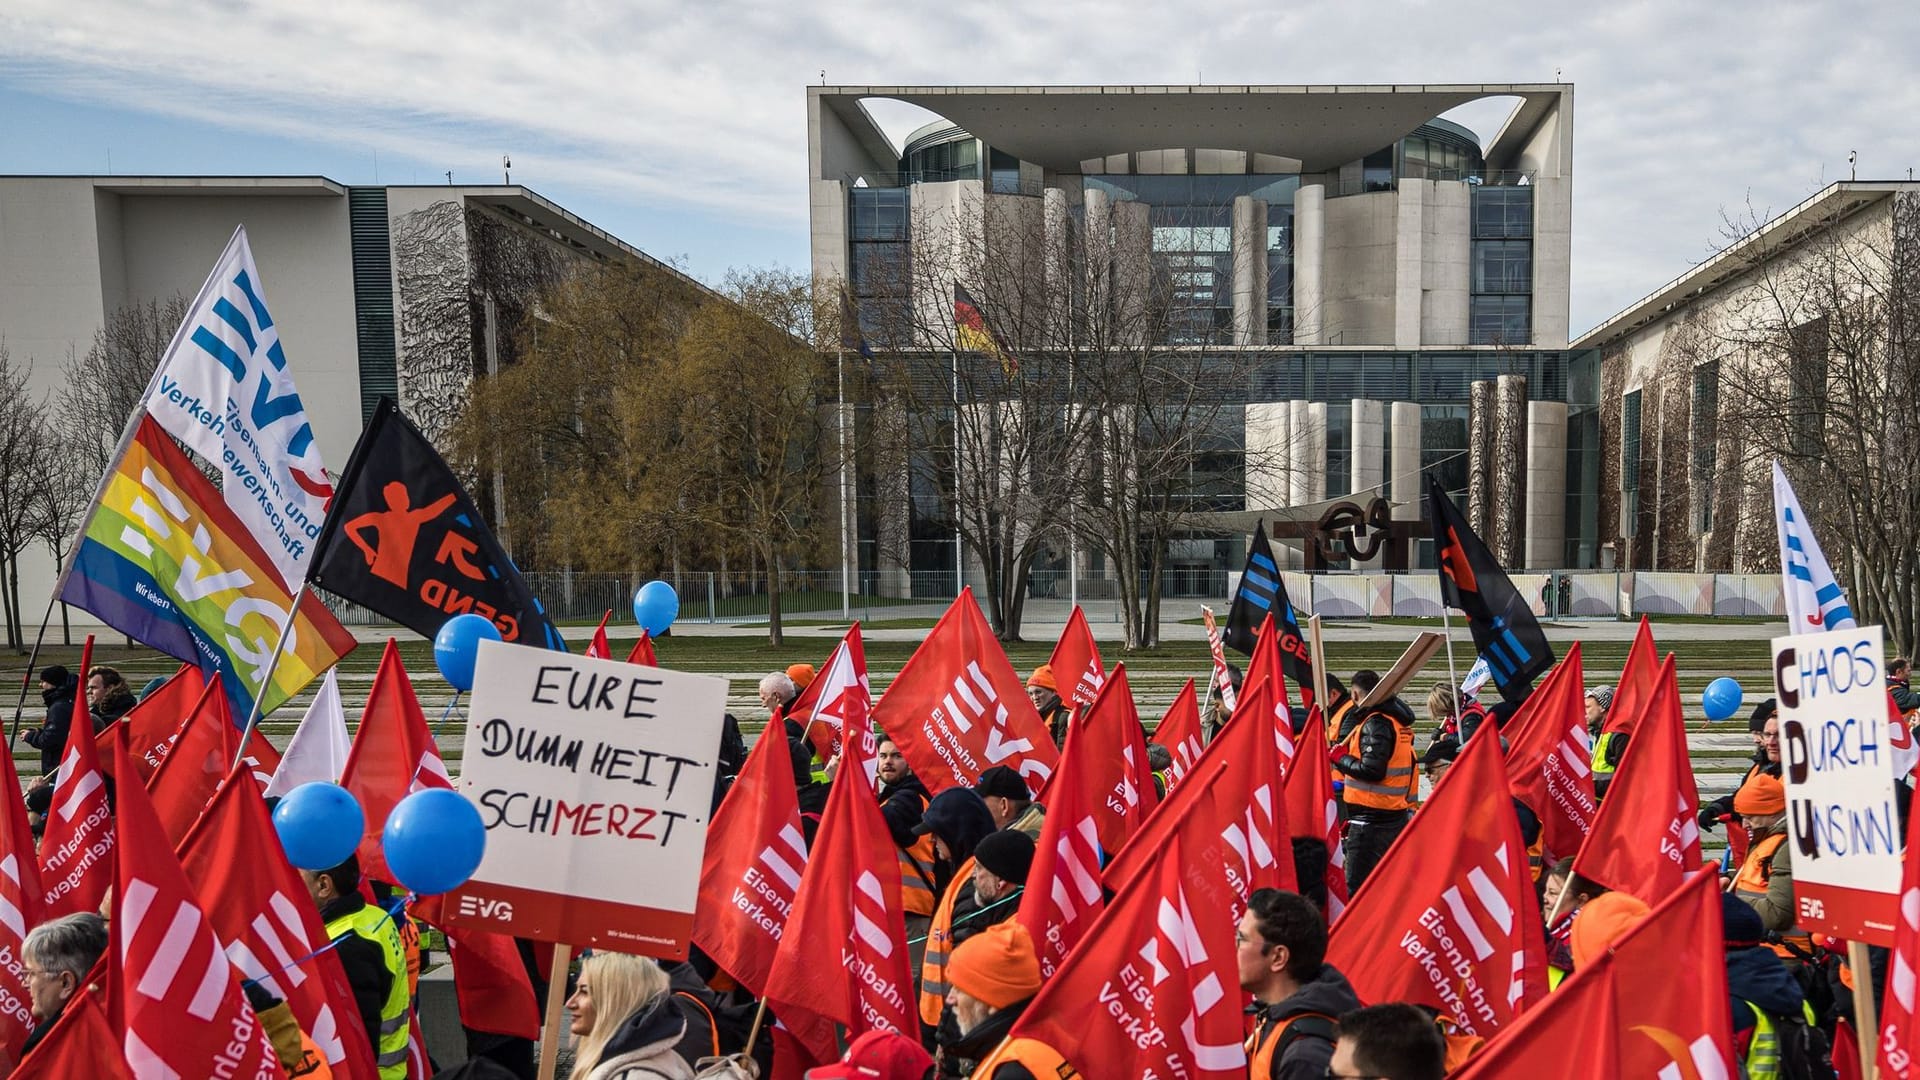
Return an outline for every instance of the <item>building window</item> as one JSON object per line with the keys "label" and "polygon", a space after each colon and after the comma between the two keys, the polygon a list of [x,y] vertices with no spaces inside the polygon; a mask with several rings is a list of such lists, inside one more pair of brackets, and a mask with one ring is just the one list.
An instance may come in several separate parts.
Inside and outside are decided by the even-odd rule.
{"label": "building window", "polygon": [[1477,345],[1524,345],[1530,341],[1530,295],[1473,295],[1470,299],[1470,343]]}
{"label": "building window", "polygon": [[1282,344],[1290,342],[1294,323],[1293,300],[1293,216],[1291,206],[1270,204],[1268,208],[1269,221],[1267,232],[1268,288],[1267,325],[1269,343]]}
{"label": "building window", "polygon": [[1714,510],[1718,419],[1718,397],[1719,361],[1715,360],[1696,366],[1693,371],[1693,384],[1691,430],[1692,458],[1692,489],[1695,507],[1696,531],[1703,534],[1712,531]]}
{"label": "building window", "polygon": [[995,193],[1008,194],[1021,194],[1020,162],[1016,157],[998,150],[990,150],[990,190]]}
{"label": "building window", "polygon": [[1531,292],[1531,240],[1478,240],[1473,243],[1473,275],[1471,292],[1477,294],[1523,294]]}
{"label": "building window", "polygon": [[1523,238],[1532,236],[1533,212],[1533,188],[1529,186],[1480,186],[1473,189],[1471,211],[1473,238],[1480,239]]}
{"label": "building window", "polygon": [[908,267],[908,229],[909,188],[854,188],[849,191],[848,285],[856,300],[862,337],[873,345],[907,338],[909,282]]}

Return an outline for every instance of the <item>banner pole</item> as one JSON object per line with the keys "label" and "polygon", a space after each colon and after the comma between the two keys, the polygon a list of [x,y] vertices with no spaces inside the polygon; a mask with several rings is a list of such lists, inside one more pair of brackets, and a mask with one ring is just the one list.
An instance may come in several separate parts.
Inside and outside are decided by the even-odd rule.
{"label": "banner pole", "polygon": [[839,439],[840,537],[842,618],[850,620],[851,576],[849,498],[849,487],[851,463],[848,448],[848,417],[845,396],[845,349],[843,344],[836,352],[838,432]]}
{"label": "banner pole", "polygon": [[260,685],[254,696],[248,719],[237,742],[236,756],[229,769],[236,768],[246,752],[251,733],[261,717],[263,702],[284,651],[300,606],[310,587],[304,579],[292,598],[287,617],[283,624],[274,650]]}
{"label": "banner pole", "polygon": [[18,736],[26,698],[32,683],[33,672],[42,648],[47,628],[50,624],[51,615],[59,593],[57,589],[49,598],[48,605],[28,659],[12,721],[8,743],[9,753]]}
{"label": "banner pole", "polygon": [[1860,941],[1848,941],[1848,964],[1854,975],[1853,997],[1855,1008],[1857,1042],[1860,1053],[1861,1074],[1864,1080],[1877,1080],[1877,1052],[1879,1048],[1879,1028],[1873,995],[1873,981],[1870,975],[1870,961],[1867,943]]}
{"label": "banner pole", "polygon": [[[1324,717],[1330,712],[1327,680],[1328,674],[1325,657],[1321,616],[1314,614],[1309,617],[1309,640],[1314,671],[1316,703],[1320,704]],[[1330,732],[1329,739],[1333,738]]]}
{"label": "banner pole", "polygon": [[540,1044],[539,1080],[554,1080],[557,1070],[558,1056],[559,1024],[565,998],[566,977],[572,954],[572,947],[565,943],[555,943],[549,976]]}

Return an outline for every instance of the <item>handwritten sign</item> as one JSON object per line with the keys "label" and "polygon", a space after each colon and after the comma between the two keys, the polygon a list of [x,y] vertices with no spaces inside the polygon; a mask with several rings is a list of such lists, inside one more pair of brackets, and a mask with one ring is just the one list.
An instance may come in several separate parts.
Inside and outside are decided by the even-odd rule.
{"label": "handwritten sign", "polygon": [[1882,627],[1868,627],[1774,638],[1774,679],[1780,714],[1781,749],[1798,926],[1854,941],[1891,946],[1900,884],[1902,851],[1894,786],[1893,748],[1884,682]]}
{"label": "handwritten sign", "polygon": [[447,901],[452,921],[516,936],[676,959],[687,954],[709,817],[726,690],[726,680],[486,641],[479,652],[459,789],[479,810],[487,829],[487,850],[477,873]]}

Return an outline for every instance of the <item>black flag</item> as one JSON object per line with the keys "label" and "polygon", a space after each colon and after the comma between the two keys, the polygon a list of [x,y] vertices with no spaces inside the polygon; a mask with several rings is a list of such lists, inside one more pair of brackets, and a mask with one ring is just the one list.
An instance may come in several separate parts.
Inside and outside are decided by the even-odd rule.
{"label": "black flag", "polygon": [[1462,610],[1469,617],[1473,639],[1504,699],[1515,703],[1526,698],[1536,677],[1550,669],[1556,660],[1535,615],[1493,556],[1437,482],[1430,478],[1428,497],[1443,604]]}
{"label": "black flag", "polygon": [[1262,621],[1271,613],[1275,619],[1283,675],[1297,689],[1307,707],[1313,705],[1314,681],[1311,650],[1302,633],[1264,530],[1264,522],[1259,522],[1256,528],[1240,583],[1231,604],[1223,634],[1223,644],[1251,657]]}
{"label": "black flag", "polygon": [[477,613],[494,623],[504,641],[564,650],[560,636],[507,554],[499,546],[451,469],[390,398],[383,397],[348,460],[317,542],[307,579],[313,584],[432,638],[447,619],[459,613]]}

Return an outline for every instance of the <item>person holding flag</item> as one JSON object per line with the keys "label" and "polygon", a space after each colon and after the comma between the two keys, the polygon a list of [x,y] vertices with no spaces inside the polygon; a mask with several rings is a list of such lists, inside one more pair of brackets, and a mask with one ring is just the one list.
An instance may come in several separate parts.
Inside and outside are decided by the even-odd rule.
{"label": "person holding flag", "polygon": [[358,856],[350,856],[343,864],[327,871],[300,871],[348,977],[370,1043],[374,1046],[380,1080],[406,1080],[411,997],[406,956],[395,915],[367,902],[360,891],[361,876]]}
{"label": "person holding flag", "polygon": [[1415,718],[1410,708],[1396,695],[1367,709],[1346,740],[1335,745],[1327,757],[1332,768],[1345,777],[1343,795],[1349,824],[1345,845],[1348,894],[1355,893],[1411,819],[1418,795],[1414,741]]}
{"label": "person holding flag", "polygon": [[1045,723],[1056,745],[1064,745],[1068,721],[1071,717],[1071,710],[1063,700],[1058,688],[1057,679],[1050,664],[1041,664],[1035,668],[1026,683],[1029,698]]}
{"label": "person holding flag", "polygon": [[1025,926],[1015,920],[997,924],[957,946],[949,966],[948,1018],[941,1037],[941,1077],[976,1077],[982,1080],[1050,1080],[1073,1075],[1072,1071],[1035,1073],[1033,1067],[1044,1064],[1018,1048],[1006,1047],[1009,1032],[1041,989],[1042,978],[1032,938]]}

